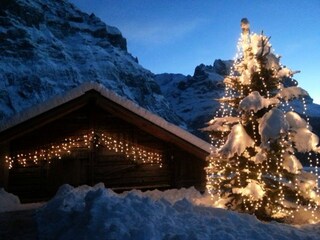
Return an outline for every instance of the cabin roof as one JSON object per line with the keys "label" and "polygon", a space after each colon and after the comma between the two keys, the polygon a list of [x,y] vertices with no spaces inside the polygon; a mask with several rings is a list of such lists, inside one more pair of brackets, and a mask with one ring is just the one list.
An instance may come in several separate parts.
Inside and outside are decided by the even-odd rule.
{"label": "cabin roof", "polygon": [[115,108],[121,108],[124,113],[132,115],[136,119],[138,118],[145,123],[140,126],[152,125],[151,130],[157,129],[157,132],[163,132],[162,136],[166,135],[166,139],[171,139],[173,142],[177,140],[181,143],[182,141],[185,149],[190,151],[187,145],[191,145],[201,151],[205,154],[209,154],[211,146],[209,143],[199,138],[185,130],[169,122],[157,115],[152,113],[144,108],[129,100],[116,94],[116,93],[108,89],[102,85],[95,82],[86,82],[71,90],[30,108],[14,116],[6,121],[0,122],[0,143],[7,141],[15,135],[23,134],[23,131],[28,131],[28,126],[24,126],[24,123],[36,118],[62,106],[76,100],[90,92],[95,92],[112,103]]}

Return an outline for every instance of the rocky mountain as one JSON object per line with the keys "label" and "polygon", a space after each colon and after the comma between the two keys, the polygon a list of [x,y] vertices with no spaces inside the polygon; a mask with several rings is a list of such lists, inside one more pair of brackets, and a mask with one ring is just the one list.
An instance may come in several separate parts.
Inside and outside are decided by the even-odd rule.
{"label": "rocky mountain", "polygon": [[175,111],[187,124],[190,131],[197,135],[206,138],[208,133],[203,133],[197,129],[204,128],[206,122],[207,122],[213,117],[216,110],[219,106],[218,102],[213,100],[220,98],[224,95],[224,91],[223,76],[229,73],[230,68],[232,64],[232,61],[228,61],[216,60],[213,65],[208,66],[201,64],[195,68],[194,75],[192,76],[185,76],[181,74],[159,74],[154,77],[161,87],[162,92],[172,105],[174,107]]}
{"label": "rocky mountain", "polygon": [[[224,93],[223,77],[229,73],[232,61],[217,60],[211,65],[206,66],[202,64],[196,67],[193,76],[187,76],[167,73],[156,75],[141,66],[138,62],[137,58],[128,53],[126,40],[118,29],[107,25],[93,14],[89,15],[82,12],[66,0],[0,0],[0,122],[6,120],[11,116],[26,109],[73,88],[86,81],[94,81],[102,84],[108,88],[171,122],[184,127],[195,134],[204,138],[208,137],[207,133],[203,133],[197,129],[204,127],[206,122],[212,118],[219,105],[214,99],[222,97]],[[319,134],[320,106],[310,103],[311,123]]]}
{"label": "rocky mountain", "polygon": [[[224,77],[230,73],[230,70],[233,63],[232,61],[224,61],[219,59],[214,61],[213,65],[207,65],[201,64],[195,68],[193,76],[187,76],[180,74],[159,74],[155,76],[156,81],[160,84],[162,92],[172,105],[175,111],[187,124],[188,129],[196,135],[208,140],[208,134],[198,130],[206,126],[206,123],[213,118],[220,105],[215,99],[223,97],[224,93],[224,86],[223,81]],[[308,109],[307,113],[310,118],[310,122],[313,127],[314,132],[320,135],[320,105],[314,104],[312,98],[308,96],[307,101]],[[295,110],[302,114],[303,112],[303,104],[299,101],[294,101],[293,104]],[[290,84],[291,80],[287,82]]]}
{"label": "rocky mountain", "polygon": [[127,52],[126,40],[118,29],[107,25],[93,14],[89,15],[82,12],[67,1],[63,0],[0,0],[0,50],[1,54],[0,63],[0,120],[6,119],[14,114],[56,95],[64,92],[86,81],[93,81],[101,83],[108,88],[172,122],[178,124],[184,124],[172,110],[169,103],[161,93],[160,87],[154,80],[154,74],[140,66],[137,59]]}

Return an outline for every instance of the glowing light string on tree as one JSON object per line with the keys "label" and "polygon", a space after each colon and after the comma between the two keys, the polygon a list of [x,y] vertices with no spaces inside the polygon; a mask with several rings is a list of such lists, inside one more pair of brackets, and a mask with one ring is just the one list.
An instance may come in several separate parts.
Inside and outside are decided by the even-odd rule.
{"label": "glowing light string on tree", "polygon": [[[237,90],[227,83],[226,84],[224,98],[226,101],[221,102],[221,107],[217,110],[215,116],[218,117],[232,116],[234,109],[232,105],[228,101],[228,99],[235,98]],[[220,157],[214,159],[210,158],[209,162],[209,166],[207,168],[207,172],[209,172],[209,169],[219,169],[217,176],[213,176],[207,173],[207,188],[209,192],[213,195],[214,193],[212,192],[213,188],[209,187],[213,185],[213,180],[215,177],[218,182],[219,187],[223,176],[219,176],[219,172],[222,173],[226,171],[225,164],[223,163],[223,159],[220,155]],[[235,76],[235,68],[237,60],[242,57],[242,46],[245,41],[248,45],[250,42],[250,30],[248,22],[243,22],[241,26],[243,30],[241,36],[238,41],[237,48],[238,49],[237,54],[234,59],[234,63],[230,71],[230,76]],[[212,151],[218,149],[225,144],[224,137],[224,133],[223,131],[220,137],[221,138],[214,142],[212,137],[211,139],[211,143],[215,142]],[[218,187],[216,190],[218,195],[220,199],[220,188]],[[238,176],[241,175],[237,172],[234,173]],[[238,117],[240,117],[242,113],[238,113]]]}
{"label": "glowing light string on tree", "polygon": [[[302,196],[301,185],[306,178],[296,170],[290,170],[288,160],[292,164],[299,160],[295,157],[293,149],[295,149],[294,132],[286,127],[287,121],[286,116],[295,110],[289,102],[291,91],[294,98],[302,97],[302,102],[304,109],[303,114],[306,115],[306,102],[304,98],[304,90],[297,88],[290,88],[283,86],[284,77],[289,77],[296,87],[296,82],[292,80],[291,76],[300,71],[291,71],[280,64],[279,57],[270,51],[271,45],[268,38],[263,35],[251,34],[248,19],[242,19],[241,23],[242,33],[238,45],[238,52],[232,68],[230,76],[225,78],[225,95],[220,101],[221,107],[216,113],[216,119],[225,119],[232,116],[237,116],[239,123],[246,127],[256,145],[261,144],[261,148],[257,147],[238,152],[235,156],[222,157],[221,152],[229,143],[227,139],[233,132],[217,129],[212,131],[221,132],[220,139],[211,141],[216,145],[209,159],[209,165],[207,169],[208,189],[211,194],[218,193],[223,194],[228,198],[231,193],[242,195],[241,200],[235,198],[235,203],[242,203],[244,211],[258,213],[263,210],[265,217],[270,209],[273,218],[294,217],[294,211],[299,211],[301,206],[305,210],[311,210],[313,217],[317,220],[315,213],[320,203],[319,188],[315,190],[311,188],[307,191],[307,196]],[[260,135],[261,117],[267,114],[272,109],[279,109],[276,114],[282,117],[280,127],[267,142]],[[254,91],[258,91],[250,105],[254,109],[238,108],[239,103]],[[315,164],[312,160],[312,154],[308,153],[309,166],[315,167],[316,177],[316,187],[318,184],[318,170],[319,158],[316,152]],[[295,207],[287,203],[290,198],[285,197],[288,191],[290,196],[290,187],[295,193]],[[234,123],[227,122],[221,125],[222,129],[226,125],[230,128]],[[227,187],[229,181],[237,190]],[[309,117],[306,116],[307,122],[307,129],[309,129]],[[262,109],[260,117],[254,114]],[[257,194],[261,197],[255,198],[249,194]],[[310,150],[320,152],[319,146],[317,151],[314,147]],[[228,207],[233,206],[230,201]],[[260,106],[254,105],[260,102]],[[217,124],[214,120],[211,124]],[[253,159],[254,164],[249,162]],[[274,184],[270,185],[271,179]],[[211,135],[213,139],[216,135]],[[269,191],[269,195],[265,195]]]}

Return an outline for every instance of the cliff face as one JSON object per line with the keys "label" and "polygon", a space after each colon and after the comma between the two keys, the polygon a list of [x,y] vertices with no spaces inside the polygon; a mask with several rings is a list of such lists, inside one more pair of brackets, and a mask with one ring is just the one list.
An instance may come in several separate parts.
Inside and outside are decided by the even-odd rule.
{"label": "cliff face", "polygon": [[179,74],[162,74],[156,75],[156,81],[160,84],[162,92],[171,103],[175,111],[187,124],[189,130],[200,137],[207,138],[209,134],[203,133],[198,129],[205,127],[207,122],[214,116],[215,112],[219,107],[219,103],[213,99],[221,98],[224,94],[223,76],[229,73],[230,68],[232,64],[232,61],[228,61],[216,60],[213,65],[207,65],[201,64],[195,68],[193,76],[186,76]]}
{"label": "cliff face", "polygon": [[[89,15],[82,12],[67,1],[63,0],[0,0],[0,121],[43,101],[71,89],[87,81],[92,81],[100,83],[116,93],[129,99],[141,106],[177,125],[184,126],[197,135],[206,138],[208,133],[202,133],[198,129],[204,127],[206,122],[212,118],[219,105],[214,99],[221,98],[224,94],[223,76],[228,74],[232,61],[215,60],[212,65],[206,66],[202,64],[196,67],[193,76],[186,76],[179,74],[163,74],[155,75],[141,66],[135,57],[128,53],[126,40],[118,29],[107,25],[93,14]],[[320,115],[320,106],[311,103],[313,99],[309,99],[309,113],[314,130],[319,134],[317,123]],[[299,104],[294,108],[299,110]]]}
{"label": "cliff face", "polygon": [[118,29],[107,25],[93,14],[89,15],[80,11],[73,5],[63,0],[2,0],[0,4],[0,50],[1,54],[0,63],[0,120],[5,118],[43,101],[55,95],[60,94],[86,81],[94,81],[104,85],[118,94],[131,100],[143,107],[163,117],[168,121],[178,124],[182,122],[170,108],[170,105],[161,93],[160,87],[154,80],[154,74],[140,66],[136,58],[127,52],[126,40]]}
{"label": "cliff face", "polygon": [[[207,122],[215,116],[215,112],[219,109],[220,105],[215,99],[218,99],[224,96],[224,91],[225,87],[223,82],[224,76],[228,75],[233,62],[229,61],[215,60],[212,65],[207,65],[201,64],[196,67],[193,76],[187,76],[180,74],[158,74],[155,78],[161,87],[163,93],[173,106],[174,110],[186,123],[189,131],[203,138],[208,140],[208,133],[203,133],[198,129],[205,127]],[[310,118],[310,122],[313,127],[313,131],[319,135],[320,131],[319,123],[320,110],[320,106],[312,103],[313,101],[311,97],[307,97],[306,100],[308,105],[308,109],[307,113]],[[294,109],[301,114],[303,113],[303,105],[298,99],[293,102]],[[292,82],[288,80],[288,85]]]}

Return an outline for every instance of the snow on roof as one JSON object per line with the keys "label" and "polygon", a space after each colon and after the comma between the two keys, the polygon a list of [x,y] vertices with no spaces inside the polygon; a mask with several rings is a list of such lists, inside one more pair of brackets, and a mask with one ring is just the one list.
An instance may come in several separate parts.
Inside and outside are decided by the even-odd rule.
{"label": "snow on roof", "polygon": [[85,82],[77,87],[61,95],[55,96],[55,97],[19,113],[14,116],[6,121],[0,123],[0,133],[23,122],[49,110],[57,107],[65,103],[83,95],[88,91],[93,90],[97,91],[104,97],[138,115],[149,121],[180,138],[209,153],[210,151],[211,145],[205,141],[201,139],[181,128],[173,124],[168,122],[162,118],[141,107],[135,103],[129,100],[118,95],[101,84],[94,82]]}

